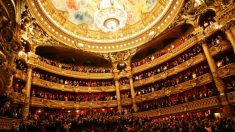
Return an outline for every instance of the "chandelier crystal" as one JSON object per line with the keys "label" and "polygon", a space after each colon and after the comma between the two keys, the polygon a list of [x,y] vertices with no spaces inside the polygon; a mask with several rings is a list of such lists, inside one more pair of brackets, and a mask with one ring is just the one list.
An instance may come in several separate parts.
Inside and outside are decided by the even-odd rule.
{"label": "chandelier crystal", "polygon": [[127,13],[123,6],[117,1],[115,0],[102,0],[100,4],[100,5],[99,9],[95,12],[94,17],[95,22],[96,26],[102,30],[102,31],[107,32],[114,32],[122,28],[126,25],[127,19]]}

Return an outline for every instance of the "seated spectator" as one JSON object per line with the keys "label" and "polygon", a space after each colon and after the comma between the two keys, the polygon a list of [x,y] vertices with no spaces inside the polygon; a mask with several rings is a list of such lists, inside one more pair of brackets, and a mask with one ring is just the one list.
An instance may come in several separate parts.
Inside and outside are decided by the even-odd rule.
{"label": "seated spectator", "polygon": [[50,65],[55,66],[59,68],[65,69],[68,70],[76,71],[80,72],[95,73],[109,73],[113,70],[111,68],[99,67],[84,66],[80,66],[71,64],[66,64],[59,62],[51,60],[48,59],[43,57],[39,56],[40,60]]}
{"label": "seated spectator", "polygon": [[114,81],[112,79],[106,80],[93,80],[77,79],[73,78],[63,77],[59,75],[56,75],[51,73],[47,73],[43,71],[38,70],[34,70],[33,73],[33,77],[42,79],[43,80],[50,81],[55,83],[64,84],[62,85],[79,86],[93,87],[108,86],[114,86]]}

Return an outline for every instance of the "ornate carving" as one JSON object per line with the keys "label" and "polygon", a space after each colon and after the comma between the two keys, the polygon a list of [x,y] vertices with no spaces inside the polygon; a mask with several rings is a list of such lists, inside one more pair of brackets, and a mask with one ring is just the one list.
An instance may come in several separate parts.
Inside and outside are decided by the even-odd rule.
{"label": "ornate carving", "polygon": [[137,48],[134,48],[132,49],[119,52],[115,52],[104,54],[102,54],[103,57],[108,60],[112,62],[112,63],[123,62],[127,61],[129,59],[137,52]]}
{"label": "ornate carving", "polygon": [[[27,41],[31,44],[31,49],[34,50],[35,50],[36,47],[41,45],[44,46],[46,45],[51,46],[61,46],[61,44],[53,38],[46,33],[37,23],[35,19],[30,13],[27,7],[26,7],[24,11],[22,12],[21,17],[22,22],[21,26],[22,38]],[[65,47],[66,47],[66,45],[62,45]]]}
{"label": "ornate carving", "polygon": [[104,101],[85,102],[81,102],[67,101],[62,101],[52,100],[44,99],[33,97],[31,99],[31,105],[34,106],[46,107],[55,108],[65,108],[69,109],[78,108],[96,108],[109,107],[113,107],[117,106],[116,100]]}
{"label": "ornate carving", "polygon": [[165,116],[167,115],[180,113],[188,111],[195,111],[203,109],[213,108],[221,106],[220,105],[220,100],[219,102],[218,97],[214,96],[216,97],[212,97],[195,101],[178,105],[174,106],[168,107],[152,110],[147,111],[143,112],[139,112],[134,114],[136,116],[143,116],[148,115],[150,117],[154,117]]}
{"label": "ornate carving", "polygon": [[229,64],[231,65],[227,65],[221,68],[219,68],[218,73],[219,77],[224,78],[230,76],[235,75],[235,64]]}
{"label": "ornate carving", "polygon": [[203,0],[199,0],[197,3],[195,0],[191,0],[187,1],[181,9],[181,10],[175,20],[168,28],[169,29],[181,24],[186,23],[191,23],[192,25],[196,25],[196,20],[198,16],[200,13],[201,9],[205,7],[205,4]]}

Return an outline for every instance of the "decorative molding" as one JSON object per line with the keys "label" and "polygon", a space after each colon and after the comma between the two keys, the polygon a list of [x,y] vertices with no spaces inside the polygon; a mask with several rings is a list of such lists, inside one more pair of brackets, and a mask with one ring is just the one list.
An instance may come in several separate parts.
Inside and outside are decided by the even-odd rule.
{"label": "decorative molding", "polygon": [[77,109],[94,108],[112,107],[116,107],[117,105],[116,100],[106,101],[99,101],[87,102],[83,102],[67,101],[63,101],[51,100],[39,98],[33,97],[31,97],[31,106],[43,107],[58,108],[72,109],[76,108]]}
{"label": "decorative molding", "polygon": [[106,86],[94,87],[78,86],[73,86],[60,84],[44,80],[37,78],[34,77],[32,80],[32,84],[46,88],[57,90],[63,91],[78,92],[85,92],[89,93],[94,92],[111,92],[115,91],[115,86]]}
{"label": "decorative molding", "polygon": [[169,107],[159,108],[160,109],[151,110],[143,112],[134,113],[135,116],[144,117],[142,116],[155,117],[160,117],[175,114],[183,113],[192,111],[196,111],[200,110],[205,109],[219,108],[220,106],[220,101],[219,101],[217,96],[213,96],[215,97],[204,98],[206,99],[197,100],[195,101],[182,104]]}
{"label": "decorative molding", "polygon": [[145,100],[151,100],[163,97],[166,96],[170,96],[168,95],[179,93],[184,91],[189,90],[195,87],[195,86],[199,86],[207,84],[213,81],[212,75],[208,73],[207,73],[203,75],[198,77],[195,79],[190,80],[179,84],[178,85],[167,88],[160,90],[155,91],[151,93],[141,95],[137,96],[136,97],[136,102],[141,102]]}
{"label": "decorative molding", "polygon": [[111,73],[90,73],[80,72],[76,71],[68,70],[54,66],[51,65],[44,62],[40,60],[38,56],[34,54],[30,54],[30,55],[29,59],[28,64],[32,64],[33,66],[50,72],[53,73],[64,76],[77,78],[86,79],[109,79],[113,78],[113,74]]}
{"label": "decorative molding", "polygon": [[14,122],[17,127],[20,123],[21,121],[21,119],[11,118],[1,117],[0,115],[0,130],[5,130],[10,131],[12,128]]}
{"label": "decorative molding", "polygon": [[138,67],[134,67],[132,71],[134,75],[135,74],[151,68],[162,63],[163,63],[168,60],[178,55],[186,50],[190,48],[197,43],[197,41],[196,37],[193,37],[187,40],[182,44],[181,45],[174,49],[170,52],[161,56],[150,62],[139,66]]}
{"label": "decorative molding", "polygon": [[233,63],[222,67],[218,69],[218,74],[220,78],[224,78],[235,75],[235,63]]}

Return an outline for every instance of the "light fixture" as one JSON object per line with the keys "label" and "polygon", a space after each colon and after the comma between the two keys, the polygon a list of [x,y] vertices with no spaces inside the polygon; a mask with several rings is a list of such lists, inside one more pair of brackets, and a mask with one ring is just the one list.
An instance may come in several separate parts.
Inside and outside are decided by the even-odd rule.
{"label": "light fixture", "polygon": [[126,25],[127,19],[127,13],[124,7],[116,0],[101,0],[100,6],[98,10],[95,12],[94,16],[94,20],[97,27],[99,28],[104,32],[114,32],[122,28]]}

